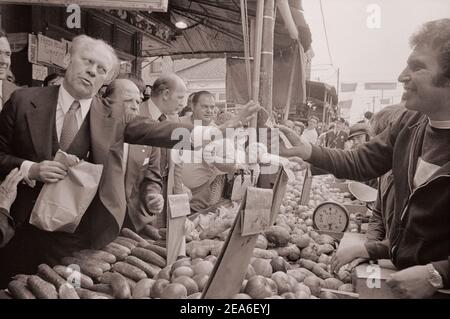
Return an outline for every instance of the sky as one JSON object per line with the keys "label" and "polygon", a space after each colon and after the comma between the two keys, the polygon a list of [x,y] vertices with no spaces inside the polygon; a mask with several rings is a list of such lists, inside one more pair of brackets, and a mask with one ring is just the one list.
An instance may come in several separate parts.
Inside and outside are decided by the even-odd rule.
{"label": "sky", "polygon": [[[363,82],[397,82],[397,77],[406,65],[406,61],[410,51],[409,38],[423,22],[437,19],[450,17],[450,0],[321,0],[331,57],[331,61],[328,51],[320,7],[320,0],[303,0],[304,15],[312,34],[312,46],[314,53],[312,68],[311,80],[319,80],[337,86],[337,69],[339,69],[339,81],[344,83],[359,82],[358,88],[355,93],[340,93],[340,100],[354,98],[349,120],[356,121],[367,110],[377,110],[381,107],[378,103],[382,91],[364,91]],[[395,103],[399,102],[403,88],[399,83],[397,91],[383,91],[383,98],[390,98]],[[374,108],[373,101],[373,96],[377,96]]]}

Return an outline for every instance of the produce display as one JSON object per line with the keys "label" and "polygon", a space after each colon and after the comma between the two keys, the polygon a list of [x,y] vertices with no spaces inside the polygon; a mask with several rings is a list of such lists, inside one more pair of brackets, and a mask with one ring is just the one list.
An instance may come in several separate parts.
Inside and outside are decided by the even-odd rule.
{"label": "produce display", "polygon": [[[170,265],[166,265],[166,230],[147,225],[141,233],[137,234],[128,229],[123,229],[120,236],[101,250],[86,249],[75,253],[62,259],[60,264],[53,267],[43,264],[39,266],[36,275],[16,275],[9,284],[7,290],[0,292],[0,298],[35,299],[96,299],[199,298],[207,282],[237,214],[239,206],[236,202],[227,207],[220,207],[213,212],[200,215],[186,221],[186,256],[180,256],[178,260]],[[303,299],[338,298],[338,292],[352,292],[352,288],[350,272],[343,267],[338,274],[330,273],[331,258],[337,247],[334,237],[316,232],[313,227],[312,216],[315,206],[326,200],[333,200],[340,203],[352,203],[347,195],[329,186],[334,178],[328,175],[315,177],[312,184],[310,200],[308,205],[299,205],[304,176],[304,172],[299,165],[293,164],[294,180],[290,181],[282,204],[274,225],[269,227],[259,236],[240,291],[230,298],[240,299],[261,298]],[[358,231],[355,221],[350,226],[350,231]]]}

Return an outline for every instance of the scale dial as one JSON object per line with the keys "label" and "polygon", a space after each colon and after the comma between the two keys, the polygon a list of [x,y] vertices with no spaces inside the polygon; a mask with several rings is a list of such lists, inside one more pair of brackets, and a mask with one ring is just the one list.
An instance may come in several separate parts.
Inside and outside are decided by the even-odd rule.
{"label": "scale dial", "polygon": [[320,204],[316,208],[313,214],[313,224],[316,229],[326,231],[339,232],[343,232],[347,229],[349,222],[349,214],[346,208],[340,204],[335,202],[328,201]]}

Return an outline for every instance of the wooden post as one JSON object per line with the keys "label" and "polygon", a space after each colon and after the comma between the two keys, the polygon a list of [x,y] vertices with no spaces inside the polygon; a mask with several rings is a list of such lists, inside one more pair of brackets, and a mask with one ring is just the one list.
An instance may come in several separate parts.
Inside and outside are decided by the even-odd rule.
{"label": "wooden post", "polygon": [[[273,79],[273,52],[274,36],[275,14],[275,7],[274,0],[264,0],[263,28],[261,50],[261,69],[259,85],[259,100],[262,106],[267,110],[269,114],[272,114],[272,101]],[[262,117],[258,116],[258,127],[262,126],[266,123],[259,123]]]}
{"label": "wooden post", "polygon": [[250,59],[249,52],[249,36],[248,32],[249,32],[248,26],[247,15],[247,9],[245,0],[240,0],[241,10],[242,30],[243,34],[244,46],[245,64],[246,68],[247,86],[249,100],[251,98],[252,94],[251,95],[252,90],[251,73]]}
{"label": "wooden post", "polygon": [[291,72],[290,76],[290,80],[288,89],[286,105],[285,107],[284,120],[288,120],[289,113],[291,102],[293,85],[294,85],[295,72],[297,67],[297,50],[293,50],[293,60]]}
{"label": "wooden post", "polygon": [[[264,1],[260,0],[262,1],[257,1],[256,19],[253,25],[254,26],[252,39],[254,39],[253,56],[254,57],[253,62],[252,91],[252,99],[255,101],[259,101],[259,81],[260,77],[261,55],[261,43],[263,27]],[[256,128],[258,119],[254,118],[251,123],[251,127]]]}
{"label": "wooden post", "polygon": [[327,122],[326,118],[326,114],[327,100],[327,92],[325,87],[324,93],[323,108],[323,116],[322,120],[325,124]]}
{"label": "wooden post", "polygon": [[[263,26],[262,31],[261,56],[261,68],[259,82],[259,101],[262,107],[264,107],[269,115],[272,116],[272,101],[273,79],[273,50],[274,36],[275,14],[275,5],[274,0],[264,0]],[[272,184],[276,176],[267,174],[262,174],[258,181],[258,186],[264,188],[272,188]],[[258,114],[257,127],[263,127],[266,119],[266,114],[259,112]],[[258,141],[260,138],[258,135]]]}

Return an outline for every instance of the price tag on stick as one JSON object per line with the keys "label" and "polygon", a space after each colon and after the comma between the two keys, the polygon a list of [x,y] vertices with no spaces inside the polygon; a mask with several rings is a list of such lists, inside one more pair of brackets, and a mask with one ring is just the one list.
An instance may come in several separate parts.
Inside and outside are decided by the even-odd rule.
{"label": "price tag on stick", "polygon": [[[242,234],[241,220],[244,208],[246,205],[248,192],[246,192],[241,203],[238,213],[229,234],[207,283],[203,291],[202,298],[207,299],[228,299],[239,292],[247,270],[259,234],[244,236]],[[270,219],[270,225],[273,223],[277,215],[287,186],[288,178],[283,168],[280,168],[277,175],[273,189],[273,195],[271,204]]]}
{"label": "price tag on stick", "polygon": [[185,245],[185,226],[186,216],[190,214],[189,196],[184,192],[183,194],[171,195],[167,196],[168,203],[167,204],[168,215],[167,232],[167,264],[169,265],[175,262],[177,258],[180,254],[184,255]]}
{"label": "price tag on stick", "polygon": [[272,202],[273,192],[271,189],[264,189],[252,187],[247,187],[247,197],[246,201],[245,210],[243,210],[241,220],[242,236],[246,236],[251,235],[258,234],[262,232],[269,226],[270,220]]}

